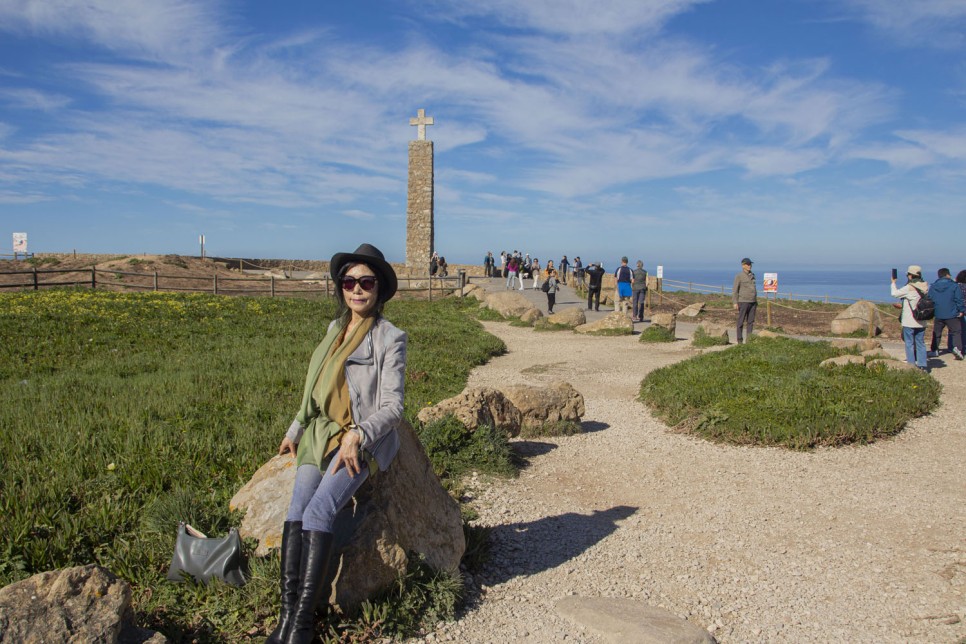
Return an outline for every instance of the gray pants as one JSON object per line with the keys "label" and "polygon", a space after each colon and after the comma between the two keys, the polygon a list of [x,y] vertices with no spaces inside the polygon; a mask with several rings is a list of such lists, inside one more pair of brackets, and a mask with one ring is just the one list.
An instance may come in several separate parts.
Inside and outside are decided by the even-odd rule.
{"label": "gray pants", "polygon": [[642,289],[633,291],[632,302],[632,318],[643,320],[645,307],[646,295],[646,289]]}
{"label": "gray pants", "polygon": [[958,318],[941,319],[935,318],[933,329],[933,335],[931,343],[931,351],[938,351],[939,345],[941,339],[943,328],[947,329],[948,337],[948,345],[950,349],[957,348],[961,352],[963,351],[961,327],[962,319]]}
{"label": "gray pants", "polygon": [[757,306],[757,302],[738,302],[738,311],[736,335],[737,343],[741,344],[743,341],[743,327],[746,327],[748,337],[752,336]]}

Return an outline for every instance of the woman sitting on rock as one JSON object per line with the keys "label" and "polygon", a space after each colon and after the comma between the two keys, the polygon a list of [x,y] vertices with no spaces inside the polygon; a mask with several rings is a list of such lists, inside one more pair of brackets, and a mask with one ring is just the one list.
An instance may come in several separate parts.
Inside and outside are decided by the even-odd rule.
{"label": "woman sitting on rock", "polygon": [[308,643],[315,638],[315,609],[321,598],[328,602],[336,566],[328,565],[333,547],[333,520],[367,478],[371,469],[386,470],[399,449],[398,424],[402,419],[407,335],[381,316],[383,306],[397,291],[397,276],[380,251],[369,244],[363,244],[353,253],[336,253],[330,261],[330,272],[337,285],[338,317],[329,324],[327,333],[311,357],[300,409],[280,445],[279,454],[294,453],[297,465],[296,478],[289,510],[283,528],[281,548],[281,611],[278,625],[266,641],[272,643]]}

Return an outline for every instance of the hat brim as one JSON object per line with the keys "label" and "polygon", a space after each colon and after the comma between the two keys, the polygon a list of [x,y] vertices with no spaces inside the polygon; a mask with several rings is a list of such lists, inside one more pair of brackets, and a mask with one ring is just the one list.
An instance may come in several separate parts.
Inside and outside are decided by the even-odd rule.
{"label": "hat brim", "polygon": [[349,253],[335,253],[330,262],[330,274],[334,281],[339,280],[339,274],[345,265],[352,263],[362,263],[371,267],[378,275],[380,288],[384,294],[384,301],[388,301],[396,294],[398,287],[398,281],[394,270],[390,264],[384,260],[369,254]]}

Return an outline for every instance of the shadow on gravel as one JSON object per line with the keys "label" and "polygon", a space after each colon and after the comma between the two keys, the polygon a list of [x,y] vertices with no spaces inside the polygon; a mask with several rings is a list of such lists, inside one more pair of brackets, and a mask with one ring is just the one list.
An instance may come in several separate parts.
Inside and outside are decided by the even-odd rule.
{"label": "shadow on gravel", "polygon": [[556,444],[547,442],[524,440],[511,443],[511,448],[515,457],[515,463],[522,467],[528,467],[530,464],[529,459],[549,453],[558,447]]}
{"label": "shadow on gravel", "polygon": [[571,512],[530,522],[516,523],[494,527],[491,536],[491,554],[483,575],[486,584],[491,585],[505,582],[515,577],[531,575],[557,567],[576,557],[615,531],[619,522],[634,514],[639,508],[628,506],[616,506],[607,510],[595,511],[588,515]]}
{"label": "shadow on gravel", "polygon": [[610,428],[610,425],[606,423],[597,421],[585,421],[581,423],[581,428],[583,433],[591,433],[605,430]]}

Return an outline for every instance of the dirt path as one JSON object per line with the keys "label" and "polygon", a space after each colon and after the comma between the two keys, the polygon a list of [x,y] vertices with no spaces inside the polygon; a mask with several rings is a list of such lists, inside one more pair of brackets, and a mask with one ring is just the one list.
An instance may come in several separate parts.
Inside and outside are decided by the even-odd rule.
{"label": "dirt path", "polygon": [[870,446],[794,453],[778,449],[726,447],[670,432],[635,399],[640,381],[650,371],[695,354],[687,342],[645,346],[632,337],[585,337],[569,333],[540,333],[496,322],[485,327],[506,342],[509,352],[472,372],[469,386],[570,382],[585,396],[587,409],[582,436],[516,443],[531,462],[516,481],[469,481],[480,523],[494,527],[494,553],[490,568],[473,580],[479,600],[458,622],[442,626],[425,641],[603,641],[601,637],[559,615],[554,603],[564,596],[632,598],[669,610],[711,631],[720,642],[874,641],[879,642],[958,642],[966,632],[966,363],[940,360],[932,373],[944,385],[943,404],[933,415],[914,421],[899,437]]}

